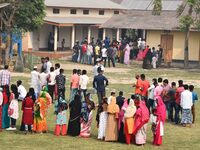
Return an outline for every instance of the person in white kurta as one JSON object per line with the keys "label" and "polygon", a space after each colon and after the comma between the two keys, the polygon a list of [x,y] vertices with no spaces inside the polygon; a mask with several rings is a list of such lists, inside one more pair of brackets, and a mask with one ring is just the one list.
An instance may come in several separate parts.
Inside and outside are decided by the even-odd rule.
{"label": "person in white kurta", "polygon": [[35,89],[34,90],[37,98],[38,96],[40,91],[39,80],[39,72],[37,70],[37,66],[34,66],[34,68],[32,72],[31,73],[31,87]]}

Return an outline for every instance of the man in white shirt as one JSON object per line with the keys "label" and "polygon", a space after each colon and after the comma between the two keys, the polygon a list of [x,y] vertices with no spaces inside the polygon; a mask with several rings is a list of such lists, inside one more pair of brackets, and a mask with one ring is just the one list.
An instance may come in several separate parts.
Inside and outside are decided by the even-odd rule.
{"label": "man in white shirt", "polygon": [[93,69],[94,76],[98,75],[98,74],[97,70],[100,65],[100,63],[99,63],[101,59],[99,58],[97,58],[96,61],[96,63]]}
{"label": "man in white shirt", "polygon": [[56,76],[60,74],[60,65],[61,64],[57,63],[55,65],[55,71],[54,71],[56,75]]}
{"label": "man in white shirt", "polygon": [[98,74],[97,68],[98,69],[100,66],[101,68],[101,69],[104,73],[105,69],[104,66],[102,64],[102,60],[103,59],[99,58],[95,61],[97,62],[93,69],[94,76],[97,76]]}
{"label": "man in white shirt", "polygon": [[107,55],[107,49],[104,45],[101,51],[102,51],[102,58],[104,62],[104,67],[106,67]]}
{"label": "man in white shirt", "polygon": [[52,63],[49,61],[49,57],[44,58],[46,59],[46,63],[47,67],[46,72],[49,73],[50,73],[50,68],[52,67]]}
{"label": "man in white shirt", "polygon": [[43,69],[42,70],[42,71],[39,75],[40,91],[44,86],[48,85],[47,84],[47,80],[48,74],[44,72],[46,71]]}
{"label": "man in white shirt", "polygon": [[56,83],[55,79],[56,77],[56,73],[54,71],[54,67],[51,67],[50,69],[50,73],[48,75],[48,81],[47,79],[48,83],[48,92],[50,95],[52,99],[52,102],[54,97],[53,96],[55,95],[53,95],[55,87],[55,83]]}
{"label": "man in white shirt", "polygon": [[40,90],[39,85],[39,72],[37,70],[37,66],[34,66],[33,71],[31,73],[31,87],[35,89],[34,90],[37,98],[39,95]]}
{"label": "man in white shirt", "polygon": [[22,100],[20,101],[24,100],[24,99],[26,96],[27,92],[25,88],[22,84],[22,82],[23,81],[19,80],[17,82],[18,91],[19,95],[18,100]]}
{"label": "man in white shirt", "polygon": [[83,69],[82,74],[80,77],[80,81],[79,82],[81,94],[85,95],[84,96],[84,98],[86,98],[87,86],[89,83],[89,77],[87,76],[87,72],[88,71],[84,70]]}
{"label": "man in white shirt", "polygon": [[90,42],[87,47],[87,63],[90,65],[92,65],[92,59],[93,51],[93,47]]}
{"label": "man in white shirt", "polygon": [[180,105],[182,108],[182,116],[181,125],[182,123],[183,127],[186,127],[187,124],[190,124],[191,127],[192,122],[191,107],[192,109],[193,101],[192,96],[192,92],[191,92],[188,90],[189,88],[187,84],[185,85],[184,86],[184,90],[181,94],[181,100]]}

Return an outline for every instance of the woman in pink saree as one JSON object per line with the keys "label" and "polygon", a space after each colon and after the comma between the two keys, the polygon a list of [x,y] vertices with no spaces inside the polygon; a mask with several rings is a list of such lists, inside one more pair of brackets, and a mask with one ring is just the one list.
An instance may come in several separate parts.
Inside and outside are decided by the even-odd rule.
{"label": "woman in pink saree", "polygon": [[141,100],[140,96],[136,96],[135,100],[135,104],[137,108],[135,115],[134,126],[133,133],[135,136],[135,143],[138,145],[144,145],[146,142],[146,138],[147,124],[149,120],[149,112],[147,107],[146,106],[145,101]]}
{"label": "woman in pink saree", "polygon": [[130,63],[130,47],[128,43],[127,43],[125,48],[124,51],[125,51],[124,58],[124,64],[129,65]]}
{"label": "woman in pink saree", "polygon": [[91,96],[89,92],[86,96],[86,98],[84,102],[82,102],[81,117],[81,125],[80,136],[86,138],[88,138],[90,136],[91,132],[92,120],[93,110],[95,109],[95,105],[91,98]]}
{"label": "woman in pink saree", "polygon": [[157,96],[155,97],[157,105],[155,111],[154,116],[156,116],[156,121],[157,122],[153,123],[154,129],[153,131],[154,135],[153,144],[156,145],[161,145],[162,143],[162,137],[164,134],[164,125],[166,118],[166,111],[165,104],[164,104],[162,99],[161,96]]}

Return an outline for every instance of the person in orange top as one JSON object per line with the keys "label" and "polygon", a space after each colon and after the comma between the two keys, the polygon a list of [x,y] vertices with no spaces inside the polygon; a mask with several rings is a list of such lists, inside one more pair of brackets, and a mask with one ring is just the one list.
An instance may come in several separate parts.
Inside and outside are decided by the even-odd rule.
{"label": "person in orange top", "polygon": [[139,75],[135,75],[137,76],[135,77],[137,81],[135,82],[137,83],[132,86],[135,87],[135,94],[137,94],[141,95],[142,93],[143,87],[142,80],[141,80]]}
{"label": "person in orange top", "polygon": [[70,91],[71,89],[70,98],[70,102],[74,100],[74,97],[77,92],[78,92],[79,86],[79,79],[80,81],[78,74],[77,73],[77,69],[73,69],[73,76],[72,74],[71,78]]}
{"label": "person in orange top", "polygon": [[150,85],[149,81],[145,80],[145,75],[143,74],[141,74],[140,77],[142,81],[142,85],[143,89],[141,93],[141,95],[147,98],[148,94],[148,89],[150,86]]}

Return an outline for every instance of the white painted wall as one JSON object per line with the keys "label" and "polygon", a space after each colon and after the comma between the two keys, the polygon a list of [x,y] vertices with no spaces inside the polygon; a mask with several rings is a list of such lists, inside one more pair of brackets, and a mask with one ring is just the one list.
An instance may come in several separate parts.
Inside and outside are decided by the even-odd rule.
{"label": "white painted wall", "polygon": [[111,42],[113,39],[113,29],[106,29],[106,37],[110,38]]}
{"label": "white painted wall", "polygon": [[45,49],[43,48],[48,48],[48,43],[49,33],[52,32],[53,34],[53,29],[52,25],[43,24],[43,25],[39,30],[39,48]]}
{"label": "white painted wall", "polygon": [[65,40],[65,47],[69,47],[70,49],[71,43],[71,27],[60,27],[59,30],[59,35],[58,33],[59,37],[58,46],[60,49],[62,46],[62,41],[64,37]]}
{"label": "white painted wall", "polygon": [[53,9],[54,7],[47,7],[46,10],[46,16],[55,16],[62,17],[69,16],[67,17],[71,16],[72,18],[72,16],[85,17],[83,16],[88,17],[96,17],[100,18],[105,17],[112,17],[114,14],[114,10],[110,10],[106,9],[108,10],[105,9],[104,11],[104,15],[99,15],[99,10],[101,9],[95,9],[89,8],[89,15],[84,15],[83,12],[84,9],[78,8],[80,9],[75,9],[77,10],[77,14],[70,14],[70,9],[72,8],[57,8],[57,7],[55,8],[60,9],[60,13],[58,14],[53,14]]}
{"label": "white painted wall", "polygon": [[28,37],[28,49],[33,49],[33,32],[29,32]]}
{"label": "white painted wall", "polygon": [[80,26],[76,26],[75,29],[75,41],[79,40],[77,41],[81,42],[83,39],[82,27]]}
{"label": "white painted wall", "polygon": [[99,31],[98,27],[91,27],[91,39],[93,36],[95,43],[98,38],[98,29]]}
{"label": "white painted wall", "polygon": [[37,30],[33,32],[33,50],[37,50],[35,51],[39,50],[39,31]]}

